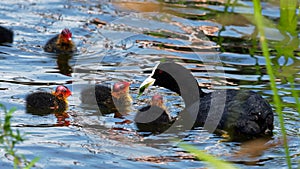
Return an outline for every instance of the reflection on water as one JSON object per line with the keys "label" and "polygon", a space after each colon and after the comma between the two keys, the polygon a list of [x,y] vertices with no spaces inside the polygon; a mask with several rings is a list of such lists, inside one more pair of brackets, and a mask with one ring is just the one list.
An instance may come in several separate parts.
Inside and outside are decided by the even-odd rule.
{"label": "reflection on water", "polygon": [[59,70],[60,73],[67,76],[71,76],[72,70],[71,66],[69,65],[69,61],[72,57],[71,55],[67,54],[59,54],[57,57],[57,66]]}
{"label": "reflection on water", "polygon": [[[130,93],[135,100],[133,106],[137,109],[143,106],[154,92],[163,93],[168,110],[174,118],[184,107],[182,99],[174,93],[162,88],[153,88],[137,100],[137,89],[142,81],[148,76],[156,62],[170,60],[179,62],[192,71],[198,82],[207,91],[219,88],[250,89],[259,93],[272,104],[272,92],[269,86],[269,77],[266,72],[265,61],[258,42],[251,37],[258,37],[256,29],[248,19],[252,14],[252,1],[238,1],[235,7],[225,6],[222,1],[212,1],[208,2],[192,1],[183,2],[173,1],[166,3],[159,1],[133,2],[113,1],[113,3],[94,1],[85,2],[81,1],[41,1],[33,3],[22,1],[17,2],[4,0],[0,4],[0,24],[13,30],[15,34],[13,43],[8,46],[0,46],[0,81],[1,103],[8,107],[18,107],[12,122],[22,132],[27,132],[27,139],[17,150],[30,159],[40,155],[41,159],[37,164],[37,168],[62,168],[66,167],[91,168],[98,168],[100,160],[102,168],[119,167],[127,168],[140,167],[187,168],[204,167],[205,164],[184,153],[171,139],[178,137],[202,150],[233,163],[242,168],[254,168],[261,165],[266,168],[285,167],[284,150],[280,140],[281,133],[277,117],[275,117],[274,139],[265,141],[255,140],[251,143],[219,142],[223,139],[200,128],[183,132],[176,136],[164,134],[145,137],[140,136],[133,123],[123,123],[125,119],[118,119],[110,115],[100,116],[97,106],[89,106],[81,103],[80,92],[88,84],[112,84],[120,80],[131,81]],[[299,40],[297,35],[287,36],[276,28],[270,27],[267,32],[272,45],[272,60],[280,96],[283,103],[292,161],[294,169],[298,166],[299,156],[299,116],[295,100],[289,82],[294,81],[294,88],[299,92]],[[25,96],[37,90],[48,91],[60,84],[67,84],[73,94],[69,99],[69,110],[64,114],[52,114],[45,116],[25,114]],[[78,51],[74,56],[49,54],[43,51],[42,46],[56,33],[66,27],[71,28]],[[279,17],[279,9],[277,4],[265,2],[264,15],[277,23]],[[1,168],[11,168],[9,159],[1,152]],[[134,118],[135,110],[128,115],[129,120]],[[278,50],[283,46],[285,51]],[[288,51],[289,55],[282,55]],[[217,61],[215,56],[220,56]]]}

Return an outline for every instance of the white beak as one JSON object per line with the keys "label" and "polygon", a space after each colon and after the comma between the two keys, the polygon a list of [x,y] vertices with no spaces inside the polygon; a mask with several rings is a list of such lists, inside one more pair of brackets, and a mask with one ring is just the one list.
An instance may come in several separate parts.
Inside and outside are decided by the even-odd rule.
{"label": "white beak", "polygon": [[145,89],[153,85],[155,81],[156,80],[150,77],[149,77],[144,81],[143,82],[140,86],[139,88],[139,92],[138,97],[145,91]]}
{"label": "white beak", "polygon": [[150,78],[154,75],[155,71],[160,63],[157,63],[153,69],[153,70],[150,76],[145,80],[143,82],[140,86],[139,89],[138,97],[140,97],[140,96],[145,90],[147,88],[153,85],[155,81],[155,80],[154,78]]}

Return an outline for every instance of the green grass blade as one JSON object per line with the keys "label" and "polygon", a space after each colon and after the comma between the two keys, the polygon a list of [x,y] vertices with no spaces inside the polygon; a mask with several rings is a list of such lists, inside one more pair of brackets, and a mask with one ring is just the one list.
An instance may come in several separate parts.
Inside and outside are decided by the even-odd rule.
{"label": "green grass blade", "polygon": [[205,151],[198,150],[192,146],[184,143],[180,143],[180,147],[191,153],[197,157],[199,159],[207,162],[212,166],[217,169],[237,169],[236,167],[229,163],[224,161],[220,160],[213,156],[204,152]]}
{"label": "green grass blade", "polygon": [[292,77],[288,77],[288,80],[291,86],[291,89],[292,95],[295,99],[296,107],[298,108],[296,108],[300,116],[300,102],[298,93],[295,89],[294,82],[294,78]]}
{"label": "green grass blade", "polygon": [[284,30],[286,30],[294,36],[297,35],[297,30],[296,32],[297,26],[297,16],[296,12],[298,0],[280,0],[280,17],[279,26]]}
{"label": "green grass blade", "polygon": [[268,45],[267,42],[265,35],[263,19],[261,12],[261,5],[259,0],[253,0],[254,8],[254,16],[256,24],[257,27],[260,34],[260,40],[262,48],[263,54],[265,56],[266,62],[267,72],[270,78],[271,88],[273,92],[273,99],[276,107],[276,111],[278,115],[280,123],[281,131],[282,133],[285,150],[287,164],[290,169],[291,167],[291,162],[287,138],[286,130],[285,128],[283,115],[282,110],[282,104],[280,99],[275,81],[275,78],[272,67],[271,62]]}
{"label": "green grass blade", "polygon": [[23,168],[25,169],[29,169],[33,167],[35,163],[39,161],[40,159],[40,157],[36,157],[31,161],[30,162],[26,167]]}

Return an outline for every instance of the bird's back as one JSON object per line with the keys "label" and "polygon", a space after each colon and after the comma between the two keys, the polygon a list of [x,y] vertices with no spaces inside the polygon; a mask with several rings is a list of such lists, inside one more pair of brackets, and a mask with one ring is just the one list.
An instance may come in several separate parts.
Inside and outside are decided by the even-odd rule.
{"label": "bird's back", "polygon": [[[207,118],[210,111],[219,111],[217,112],[213,112],[215,117],[215,115],[220,115],[221,118],[217,126],[217,129],[226,130],[231,136],[251,137],[265,134],[265,132],[273,130],[273,112],[271,107],[267,101],[254,91],[244,90],[225,90],[224,102],[219,103],[215,104],[212,100],[214,95],[221,96],[213,92],[207,94],[200,98],[200,104],[198,116],[194,126],[204,126]],[[209,118],[210,120],[218,117]],[[220,92],[219,90],[214,92]]]}
{"label": "bird's back", "polygon": [[46,45],[42,48],[47,52],[56,52],[58,50],[56,46],[56,42],[58,38],[59,35],[57,35],[53,37],[48,41],[47,41]]}
{"label": "bird's back", "polygon": [[117,111],[111,93],[111,89],[109,86],[101,85],[94,85],[96,86],[91,86],[87,88],[81,92],[81,97],[82,103],[87,104],[94,105],[98,105],[98,107],[101,113],[104,114],[112,113]]}
{"label": "bird's back", "polygon": [[173,122],[168,113],[163,109],[157,106],[152,106],[148,105],[140,109],[136,116],[134,120],[136,124],[139,131],[147,132],[160,133],[161,133],[168,129]]}
{"label": "bird's back", "polygon": [[27,113],[39,115],[44,115],[57,112],[63,112],[66,110],[67,104],[65,100],[63,100],[59,99],[52,94],[51,93],[41,92],[36,92],[38,93],[33,93],[27,96],[26,99],[26,103]]}
{"label": "bird's back", "polygon": [[13,31],[12,31],[1,26],[0,27],[0,44],[3,43],[12,43],[13,41]]}

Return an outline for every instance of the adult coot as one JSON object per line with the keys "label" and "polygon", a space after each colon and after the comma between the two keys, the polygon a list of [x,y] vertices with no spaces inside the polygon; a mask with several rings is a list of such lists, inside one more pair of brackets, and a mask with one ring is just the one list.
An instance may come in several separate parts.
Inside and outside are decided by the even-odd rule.
{"label": "adult coot", "polygon": [[116,118],[117,117],[121,117],[122,115],[126,115],[127,113],[131,111],[132,99],[129,93],[129,89],[130,83],[128,82],[122,81],[114,84],[112,88],[111,87],[99,84],[96,85],[85,89],[81,92],[81,97],[82,103],[87,104],[97,104],[101,113],[104,114],[114,113]]}
{"label": "adult coot", "polygon": [[52,113],[61,113],[66,111],[68,105],[67,98],[71,95],[71,91],[65,86],[60,85],[59,87],[58,85],[55,91],[51,93],[43,92],[38,92],[30,94],[26,97],[26,105],[27,113],[38,115],[46,115]]}
{"label": "adult coot", "polygon": [[44,47],[44,49],[46,52],[59,53],[71,53],[76,51],[76,47],[73,41],[72,40],[72,34],[69,29],[66,28],[62,30],[61,33],[52,38],[48,41]]}
{"label": "adult coot", "polygon": [[155,134],[164,132],[165,130],[169,128],[172,123],[173,123],[174,119],[172,119],[169,113],[164,105],[162,96],[158,94],[156,94],[152,97],[151,104],[144,107],[139,110],[136,115],[134,120],[136,125],[138,129],[138,131],[145,132],[151,132]]}
{"label": "adult coot", "polygon": [[13,41],[13,31],[10,30],[1,26],[0,27],[0,44],[3,43],[12,43]]}
{"label": "adult coot", "polygon": [[171,62],[159,63],[154,69],[151,75],[141,85],[140,90],[140,94],[149,86],[154,85],[164,87],[181,95],[185,103],[185,109],[179,113],[180,121],[180,125],[187,126],[185,129],[192,127],[203,127],[209,131],[218,133],[226,131],[232,140],[242,140],[256,138],[254,137],[268,136],[272,135],[273,125],[273,112],[271,107],[267,101],[254,91],[242,90],[235,90],[231,89],[227,90],[216,90],[215,92],[207,93],[203,92],[201,88],[189,70],[178,64]]}

